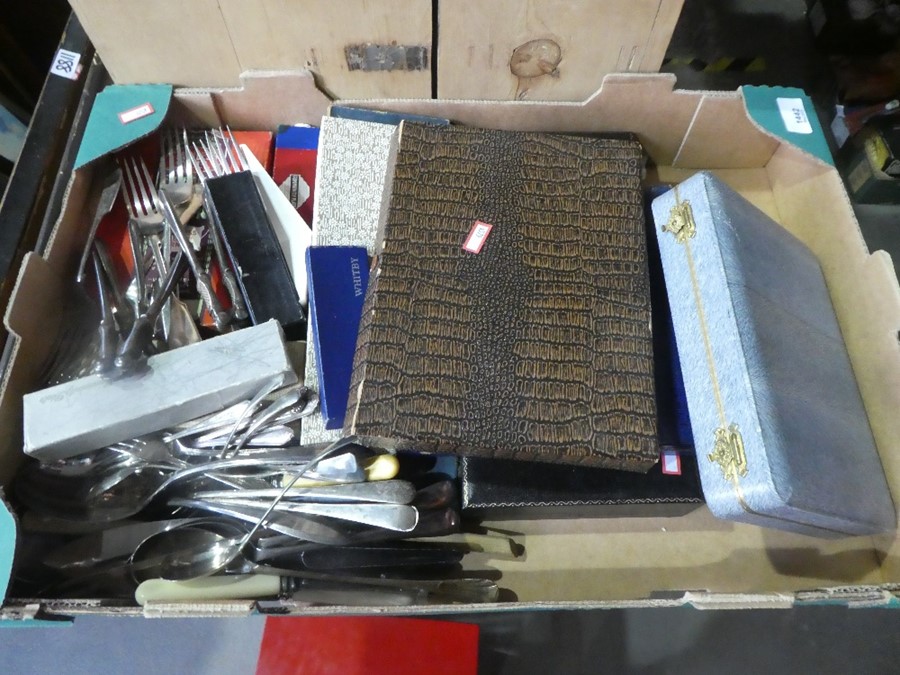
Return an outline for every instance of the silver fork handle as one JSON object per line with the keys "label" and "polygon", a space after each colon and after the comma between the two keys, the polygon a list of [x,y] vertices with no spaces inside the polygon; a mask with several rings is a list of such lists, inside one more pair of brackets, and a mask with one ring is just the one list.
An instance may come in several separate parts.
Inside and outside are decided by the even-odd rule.
{"label": "silver fork handle", "polygon": [[137,295],[135,311],[136,316],[142,314],[146,306],[146,297],[145,274],[142,243],[142,237],[137,222],[133,219],[129,218],[128,225],[129,239],[134,267],[134,279]]}
{"label": "silver fork handle", "polygon": [[223,309],[213,289],[210,278],[200,263],[182,228],[180,221],[175,215],[168,196],[163,192],[159,194],[159,201],[163,212],[163,216],[169,230],[175,237],[185,254],[196,279],[196,288],[212,317],[216,326],[220,331],[225,329],[231,322],[231,315]]}
{"label": "silver fork handle", "polygon": [[232,302],[234,317],[239,320],[247,319],[249,315],[244,298],[224,251],[224,246],[220,232],[221,226],[218,221],[218,217],[216,212],[209,202],[208,194],[204,189],[203,198],[209,224],[209,231],[218,265],[223,275],[223,281]]}

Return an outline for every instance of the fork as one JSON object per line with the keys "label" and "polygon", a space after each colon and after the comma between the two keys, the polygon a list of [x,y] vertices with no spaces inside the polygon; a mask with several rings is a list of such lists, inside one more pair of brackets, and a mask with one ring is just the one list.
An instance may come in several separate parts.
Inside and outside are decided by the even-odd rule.
{"label": "fork", "polygon": [[[142,159],[131,157],[130,167],[127,157],[121,161],[125,176],[126,206],[130,220],[141,237],[147,239],[150,245],[152,255],[160,277],[164,275],[167,267],[162,254],[160,236],[164,230],[163,216],[158,209],[156,191],[145,163]],[[138,242],[137,247],[141,252],[143,248]]]}
{"label": "fork", "polygon": [[193,165],[186,153],[188,144],[187,131],[182,128],[180,140],[175,131],[170,131],[163,136],[160,158],[158,183],[159,191],[166,194],[175,209],[185,207],[180,217],[181,222],[187,223],[199,209],[202,205],[202,195],[200,185],[195,179]]}
{"label": "fork", "polygon": [[[230,323],[230,315],[222,309],[211,283],[210,277],[198,260],[196,253],[184,234],[180,220],[175,216],[166,192],[158,193],[143,162],[132,159],[133,171],[126,168],[127,184],[135,198],[129,209],[129,214],[134,213],[138,229],[144,228],[149,231],[168,229],[170,234],[175,236],[194,275],[197,290],[216,322],[217,329],[222,330]],[[162,251],[156,243],[160,241],[157,233],[152,240],[153,253],[161,278],[169,267],[163,259]]]}

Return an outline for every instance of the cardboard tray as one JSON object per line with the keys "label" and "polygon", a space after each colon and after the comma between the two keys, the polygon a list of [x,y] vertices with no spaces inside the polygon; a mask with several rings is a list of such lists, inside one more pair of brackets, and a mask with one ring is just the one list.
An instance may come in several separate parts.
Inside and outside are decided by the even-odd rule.
{"label": "cardboard tray", "polygon": [[[822,132],[807,134],[787,131],[775,98],[805,102],[799,90],[747,88],[731,93],[674,90],[673,75],[607,75],[599,91],[583,103],[495,102],[422,100],[350,102],[371,107],[447,117],[458,123],[498,128],[566,132],[629,131],[636,133],[653,160],[650,180],[680,181],[702,167],[713,172],[810,246],[821,262],[895,502],[900,502],[900,352],[896,347],[900,320],[900,289],[888,254],[867,251],[839,175],[830,163]],[[688,603],[702,607],[788,607],[797,603],[831,601],[870,605],[900,605],[900,543],[892,537],[861,537],[829,541],[718,520],[704,507],[678,519],[593,519],[502,522],[501,529],[515,533],[528,552],[522,560],[493,559],[481,554],[468,556],[470,567],[502,572],[501,585],[517,595],[516,608],[670,606]],[[21,462],[21,397],[33,385],[36,365],[49,347],[43,321],[76,266],[87,224],[82,215],[91,193],[92,165],[72,175],[65,204],[44,257],[31,254],[22,266],[5,321],[14,338],[14,354],[0,384],[0,481],[6,485]],[[273,128],[285,122],[318,123],[330,102],[306,71],[246,75],[241,89],[175,91],[171,118],[204,125],[217,125],[216,107],[233,128]],[[101,599],[83,602],[7,600],[0,616],[90,613],[141,613],[140,608],[108,606]],[[148,606],[142,612],[151,615],[244,614],[258,606],[245,602]],[[370,612],[413,613],[504,610],[509,603],[484,606],[425,606],[402,609],[371,608]],[[0,553],[9,554],[16,535],[9,516],[0,510]],[[297,613],[341,613],[341,608],[297,609]],[[705,462],[704,441],[696,438],[700,460]]]}

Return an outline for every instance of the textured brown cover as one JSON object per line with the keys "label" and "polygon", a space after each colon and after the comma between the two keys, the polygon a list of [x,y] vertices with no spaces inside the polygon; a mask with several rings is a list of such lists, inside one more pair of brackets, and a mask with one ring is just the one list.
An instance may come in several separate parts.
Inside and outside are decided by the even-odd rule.
{"label": "textured brown cover", "polygon": [[[538,460],[644,471],[658,460],[650,321],[650,299],[641,193],[642,147],[630,137],[593,138],[452,127],[432,127],[403,122],[395,137],[394,177],[383,207],[380,249],[363,310],[344,431],[382,446],[469,455]],[[493,226],[479,254],[462,247],[477,219]]]}

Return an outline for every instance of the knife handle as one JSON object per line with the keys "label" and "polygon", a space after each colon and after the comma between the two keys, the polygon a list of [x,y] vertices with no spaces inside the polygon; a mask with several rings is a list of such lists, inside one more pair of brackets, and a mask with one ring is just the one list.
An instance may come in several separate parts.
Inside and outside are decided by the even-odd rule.
{"label": "knife handle", "polygon": [[[399,461],[396,456],[389,454],[380,454],[362,461],[366,481],[378,481],[395,479],[399,471]],[[330,481],[326,478],[308,478],[302,476],[292,483],[292,487],[321,487],[333,485],[347,481]],[[283,474],[279,483],[282,487],[294,480],[294,474]]]}
{"label": "knife handle", "polygon": [[172,581],[160,579],[150,579],[139,584],[135,593],[136,602],[142,606],[150,602],[170,602],[210,600],[251,599],[279,596],[283,590],[282,578],[278,576],[258,574],[207,577],[183,581]]}
{"label": "knife handle", "polygon": [[457,500],[457,490],[454,481],[450,480],[442,480],[421,489],[416,493],[413,503],[420,511],[449,507],[454,505]]}

